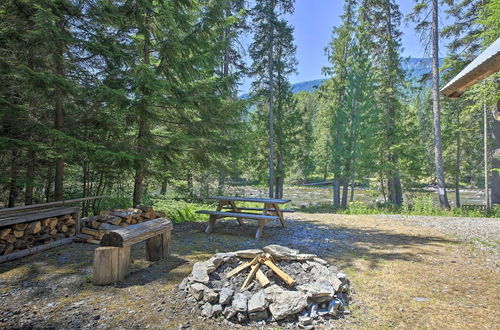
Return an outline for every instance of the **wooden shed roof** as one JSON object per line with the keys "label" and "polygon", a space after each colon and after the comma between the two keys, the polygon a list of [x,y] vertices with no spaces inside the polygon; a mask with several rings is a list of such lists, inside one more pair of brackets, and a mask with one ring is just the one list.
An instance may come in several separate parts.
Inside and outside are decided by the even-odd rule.
{"label": "wooden shed roof", "polygon": [[479,55],[456,76],[441,89],[441,92],[448,97],[458,97],[470,86],[494,73],[500,71],[500,37],[495,42],[486,49]]}

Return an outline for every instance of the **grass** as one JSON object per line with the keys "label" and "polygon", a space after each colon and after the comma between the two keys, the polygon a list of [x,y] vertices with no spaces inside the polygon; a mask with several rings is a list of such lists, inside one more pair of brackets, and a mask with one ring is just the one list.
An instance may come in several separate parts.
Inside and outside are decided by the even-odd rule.
{"label": "grass", "polygon": [[308,213],[329,213],[348,214],[359,215],[394,214],[428,216],[443,216],[466,217],[500,217],[500,207],[495,207],[489,212],[477,209],[469,209],[453,208],[450,210],[443,209],[428,196],[415,198],[412,203],[405,203],[400,207],[387,203],[370,204],[357,201],[349,203],[347,208],[341,208],[335,207],[330,204],[317,205],[308,207],[300,211]]}

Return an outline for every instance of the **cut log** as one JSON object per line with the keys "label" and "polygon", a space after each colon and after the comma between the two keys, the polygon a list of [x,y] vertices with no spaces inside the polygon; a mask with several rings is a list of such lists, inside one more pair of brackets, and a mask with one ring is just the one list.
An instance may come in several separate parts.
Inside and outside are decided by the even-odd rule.
{"label": "cut log", "polygon": [[71,226],[76,225],[76,221],[75,219],[71,217],[72,218],[67,219],[65,222],[65,223],[67,226]]}
{"label": "cut log", "polygon": [[256,263],[257,263],[258,257],[255,257],[255,258],[248,262],[243,263],[238,266],[226,274],[226,278],[229,278],[235,275],[236,275],[245,269]]}
{"label": "cut log", "polygon": [[142,214],[142,217],[148,219],[154,219],[156,218],[155,213],[156,212],[150,211],[152,212],[147,212]]}
{"label": "cut log", "polygon": [[85,234],[79,233],[81,234],[76,235],[74,239],[75,243],[76,242],[82,243],[89,239],[93,239],[93,236]]}
{"label": "cut log", "polygon": [[279,268],[270,260],[267,260],[263,263],[267,266],[279,277],[288,285],[290,286],[294,284],[295,282],[295,280],[285,273]]}
{"label": "cut log", "polygon": [[6,239],[4,238],[12,232],[12,229],[10,228],[2,228],[4,229],[0,230],[0,239]]}
{"label": "cut log", "polygon": [[66,233],[68,230],[68,228],[65,224],[61,226],[59,230],[63,233]]}
{"label": "cut log", "polygon": [[114,247],[99,247],[94,250],[93,273],[93,283],[97,285],[105,285],[118,282],[125,278],[128,272],[130,249],[129,247],[122,248]]}
{"label": "cut log", "polygon": [[171,231],[173,227],[171,221],[163,218],[150,221],[118,229],[105,234],[101,241],[101,246],[125,247],[166,232],[167,231]]}
{"label": "cut log", "polygon": [[244,291],[244,290],[252,281],[255,276],[256,272],[260,269],[260,263],[257,263],[251,266],[251,270],[244,282],[240,290],[240,291]]}
{"label": "cut log", "polygon": [[58,234],[57,228],[56,230],[55,228],[51,230],[49,234],[52,236],[56,236],[57,232]]}
{"label": "cut log", "polygon": [[24,231],[18,230],[14,230],[14,232],[13,233],[15,238],[20,238],[24,236]]}
{"label": "cut log", "polygon": [[16,238],[13,234],[11,234],[7,235],[4,239],[6,241],[11,244],[15,243],[17,239]]}
{"label": "cut log", "polygon": [[135,207],[136,209],[140,209],[143,213],[152,212],[154,212],[153,208],[148,206],[140,205],[136,205]]}
{"label": "cut log", "polygon": [[19,223],[14,225],[14,230],[18,231],[22,231],[26,230],[27,226],[28,228],[28,223]]}
{"label": "cut log", "polygon": [[167,258],[170,254],[170,249],[171,231],[168,231],[163,234],[158,235],[150,238],[146,240],[146,252],[147,260],[152,261],[158,261]]}
{"label": "cut log", "polygon": [[100,234],[99,234],[98,230],[93,229],[84,227],[82,229],[81,227],[81,232],[84,234],[90,235],[98,239]]}
{"label": "cut log", "polygon": [[256,276],[257,280],[258,280],[262,287],[267,287],[270,283],[269,279],[267,277],[262,271],[261,269],[258,269],[255,276]]}
{"label": "cut log", "polygon": [[103,216],[107,216],[111,214],[111,211],[109,210],[104,210],[100,212],[100,215]]}
{"label": "cut log", "polygon": [[99,245],[100,243],[100,241],[99,240],[91,239],[87,239],[85,242],[90,244]]}
{"label": "cut log", "polygon": [[14,251],[14,245],[12,244],[8,244],[10,245],[7,245],[5,249],[4,254],[5,255],[9,254]]}
{"label": "cut log", "polygon": [[111,215],[107,215],[109,216],[104,217],[102,221],[109,224],[113,225],[117,225],[121,223],[122,219],[119,217]]}
{"label": "cut log", "polygon": [[99,231],[108,231],[120,229],[120,227],[119,226],[115,226],[108,223],[102,223],[99,229]]}
{"label": "cut log", "polygon": [[91,220],[89,223],[90,227],[94,229],[99,229],[99,228],[101,224],[102,223],[98,221],[94,219],[95,220]]}
{"label": "cut log", "polygon": [[50,229],[53,230],[55,229],[59,221],[57,218],[50,218],[52,219],[49,224]]}

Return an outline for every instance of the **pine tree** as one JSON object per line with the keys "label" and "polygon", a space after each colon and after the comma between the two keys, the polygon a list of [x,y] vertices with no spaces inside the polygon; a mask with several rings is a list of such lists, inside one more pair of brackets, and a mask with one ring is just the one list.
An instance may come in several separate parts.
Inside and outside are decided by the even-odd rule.
{"label": "pine tree", "polygon": [[[282,112],[290,97],[289,91],[290,87],[287,81],[287,76],[295,70],[295,47],[293,43],[293,30],[281,16],[293,12],[294,0],[264,0],[256,3],[252,11],[253,15],[252,20],[255,38],[250,46],[250,55],[253,61],[251,70],[252,75],[257,78],[252,85],[253,93],[257,98],[266,99],[267,103],[269,135],[269,197],[282,195],[282,178],[278,183],[275,190],[276,181],[275,172],[275,150],[276,146],[275,135],[275,117],[277,113]],[[278,150],[278,168],[283,167],[283,150]],[[278,175],[283,175],[281,168]]]}

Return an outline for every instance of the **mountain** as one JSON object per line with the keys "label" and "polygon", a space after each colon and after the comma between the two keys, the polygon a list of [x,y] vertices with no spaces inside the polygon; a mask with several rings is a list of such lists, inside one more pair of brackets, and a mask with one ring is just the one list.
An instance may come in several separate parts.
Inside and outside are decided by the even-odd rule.
{"label": "mountain", "polygon": [[[432,70],[432,58],[409,58],[403,62],[403,68],[406,72],[410,79],[418,80],[422,79],[425,75],[429,75]],[[317,88],[323,84],[328,79],[315,79],[317,80],[312,80],[296,83],[292,85],[292,89],[293,93],[296,93],[304,91],[309,92],[313,92],[315,88]],[[248,93],[241,95],[240,97],[244,99],[248,98]],[[442,63],[442,59],[440,59],[440,66]]]}

